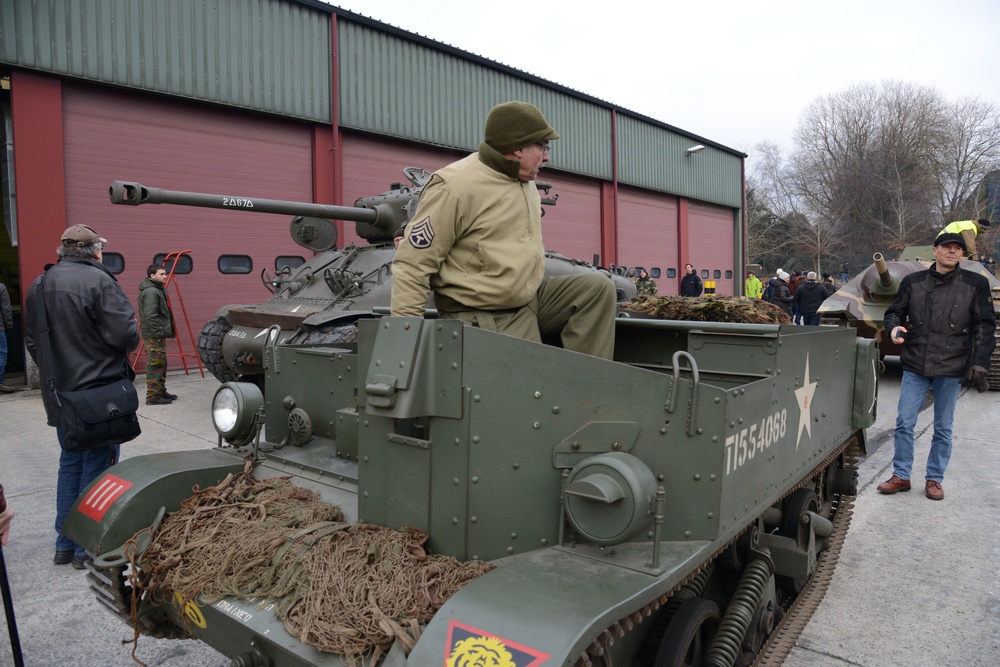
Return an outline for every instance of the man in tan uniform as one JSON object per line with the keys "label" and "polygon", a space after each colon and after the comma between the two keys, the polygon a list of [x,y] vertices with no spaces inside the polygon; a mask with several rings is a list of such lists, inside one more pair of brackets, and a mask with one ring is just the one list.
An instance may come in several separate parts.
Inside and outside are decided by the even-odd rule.
{"label": "man in tan uniform", "polygon": [[613,358],[616,297],[613,282],[599,273],[545,278],[541,226],[541,201],[534,181],[549,155],[549,142],[560,138],[537,107],[523,102],[509,102],[493,107],[486,122],[485,137],[478,151],[435,172],[422,191],[414,217],[406,227],[406,237],[394,254],[391,311],[395,316],[423,316],[429,290],[433,290],[437,309],[441,317],[458,319],[478,327],[541,343],[543,336],[560,336],[564,348],[608,359]]}

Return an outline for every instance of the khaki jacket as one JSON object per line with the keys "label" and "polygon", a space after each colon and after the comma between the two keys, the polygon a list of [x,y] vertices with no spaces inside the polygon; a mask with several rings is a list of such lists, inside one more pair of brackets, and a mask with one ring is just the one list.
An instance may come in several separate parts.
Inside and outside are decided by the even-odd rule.
{"label": "khaki jacket", "polygon": [[519,163],[508,159],[483,143],[477,152],[449,165],[434,174],[422,191],[414,217],[406,227],[406,236],[397,251],[393,262],[391,313],[398,316],[422,316],[428,300],[428,290],[434,290],[436,307],[443,312],[459,312],[465,310],[505,310],[523,307],[533,298],[544,276],[544,251],[541,233],[541,203],[535,182],[521,183],[517,178]]}

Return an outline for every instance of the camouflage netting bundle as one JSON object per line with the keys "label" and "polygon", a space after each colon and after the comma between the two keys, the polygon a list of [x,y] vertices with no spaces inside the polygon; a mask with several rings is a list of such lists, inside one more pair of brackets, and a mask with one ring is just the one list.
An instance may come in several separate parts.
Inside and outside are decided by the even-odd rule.
{"label": "camouflage netting bundle", "polygon": [[621,307],[625,310],[649,315],[658,319],[715,322],[726,322],[760,324],[792,324],[791,317],[777,305],[762,300],[720,296],[704,297],[661,296],[655,297],[645,296]]}
{"label": "camouflage netting bundle", "polygon": [[420,624],[426,624],[445,601],[467,582],[494,568],[481,560],[462,563],[450,557],[426,554],[423,545],[428,535],[417,529],[396,530],[365,524],[347,525],[340,509],[322,502],[316,494],[293,485],[287,478],[253,479],[249,464],[243,473],[229,476],[218,485],[199,490],[163,521],[148,549],[139,558],[143,582],[132,576],[132,586],[144,589],[154,602],[162,603],[176,590],[185,596],[178,604],[202,595],[200,602],[214,602],[226,596],[276,601],[275,612],[291,635],[317,649],[342,654],[350,664],[357,664],[365,653],[379,657],[397,638],[408,654],[418,638]]}

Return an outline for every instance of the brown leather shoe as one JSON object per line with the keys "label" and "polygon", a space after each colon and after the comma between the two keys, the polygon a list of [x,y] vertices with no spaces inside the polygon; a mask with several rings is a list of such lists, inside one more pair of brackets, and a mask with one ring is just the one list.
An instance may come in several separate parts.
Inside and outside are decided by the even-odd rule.
{"label": "brown leather shoe", "polygon": [[894,474],[891,478],[880,484],[877,488],[878,491],[885,494],[893,494],[902,491],[908,491],[912,488],[909,480],[905,480],[895,475]]}
{"label": "brown leather shoe", "polygon": [[933,480],[926,480],[925,491],[927,497],[933,500],[944,500],[944,494],[941,483]]}

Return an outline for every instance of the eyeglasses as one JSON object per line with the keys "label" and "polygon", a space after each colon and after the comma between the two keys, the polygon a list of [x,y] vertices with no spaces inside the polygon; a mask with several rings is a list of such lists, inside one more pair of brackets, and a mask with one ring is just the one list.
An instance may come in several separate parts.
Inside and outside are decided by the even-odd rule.
{"label": "eyeglasses", "polygon": [[539,146],[541,149],[543,154],[545,155],[549,155],[550,153],[550,145],[541,143],[542,142],[536,142],[535,145]]}

